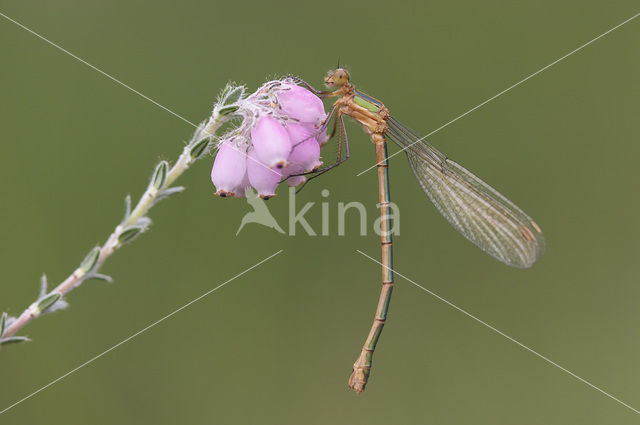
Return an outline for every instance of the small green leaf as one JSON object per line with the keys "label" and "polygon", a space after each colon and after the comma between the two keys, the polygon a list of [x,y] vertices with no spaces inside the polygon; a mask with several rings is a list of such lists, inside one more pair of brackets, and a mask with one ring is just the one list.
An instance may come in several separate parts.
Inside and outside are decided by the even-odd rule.
{"label": "small green leaf", "polygon": [[151,181],[151,185],[154,189],[158,190],[164,185],[168,171],[168,163],[165,161],[161,161],[157,166]]}
{"label": "small green leaf", "polygon": [[239,108],[239,106],[235,105],[231,106],[228,106],[221,108],[218,112],[220,116],[225,116],[232,113],[237,111]]}
{"label": "small green leaf", "polygon": [[37,310],[40,312],[44,312],[45,311],[58,301],[62,296],[62,294],[57,292],[53,292],[39,301],[37,306]]}
{"label": "small green leaf", "polygon": [[40,291],[38,297],[38,298],[42,298],[44,296],[48,293],[48,281],[45,273],[41,276],[40,287]]}
{"label": "small green leaf", "polygon": [[220,99],[224,99],[233,87],[232,85],[227,84],[223,90],[221,92],[219,96]]}
{"label": "small green leaf", "polygon": [[101,248],[96,246],[91,252],[89,252],[80,265],[80,269],[85,273],[86,273],[94,269],[99,259]]}
{"label": "small green leaf", "polygon": [[87,280],[93,279],[98,280],[99,280],[110,283],[114,280],[110,277],[110,276],[102,274],[96,273],[88,275]]}
{"label": "small green leaf", "polygon": [[227,105],[231,105],[239,101],[244,93],[244,88],[240,86],[241,87],[235,87],[229,90],[229,91],[224,98],[224,104]]}
{"label": "small green leaf", "polygon": [[122,244],[130,241],[134,238],[140,233],[142,232],[143,228],[138,226],[133,226],[123,230],[118,237],[118,240],[120,244]]}
{"label": "small green leaf", "polygon": [[172,187],[165,189],[158,193],[154,202],[154,205],[159,202],[174,194],[179,193],[185,190],[185,187],[181,186],[175,186],[177,187]]}
{"label": "small green leaf", "polygon": [[195,159],[199,158],[204,152],[208,146],[211,141],[210,137],[206,137],[201,140],[195,143],[190,152],[192,158]]}
{"label": "small green leaf", "polygon": [[12,343],[27,342],[31,340],[28,337],[14,336],[13,337],[3,338],[5,339],[0,339],[0,345],[10,344]]}
{"label": "small green leaf", "polygon": [[8,314],[5,312],[4,311],[0,317],[0,338],[1,338],[4,332],[7,320]]}
{"label": "small green leaf", "polygon": [[131,212],[131,196],[128,194],[125,198],[125,214],[123,222],[127,220],[130,216]]}

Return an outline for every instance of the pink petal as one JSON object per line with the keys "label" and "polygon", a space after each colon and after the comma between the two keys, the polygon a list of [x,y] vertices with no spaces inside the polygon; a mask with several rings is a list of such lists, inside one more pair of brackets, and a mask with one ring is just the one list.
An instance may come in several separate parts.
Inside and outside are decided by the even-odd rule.
{"label": "pink petal", "polygon": [[267,116],[260,116],[251,130],[251,134],[252,142],[257,158],[270,168],[285,168],[288,164],[287,159],[291,151],[291,143],[287,132],[281,123],[274,118]]}
{"label": "pink petal", "polygon": [[313,170],[318,168],[323,163],[319,161],[320,153],[320,148],[314,135],[317,131],[314,127],[308,124],[288,123],[286,128],[292,143],[292,150],[289,159],[290,165],[287,171],[289,175]]}
{"label": "pink petal", "polygon": [[302,175],[298,175],[294,176],[288,177],[286,181],[289,187],[294,187],[299,186],[306,182],[306,177]]}
{"label": "pink petal", "polygon": [[284,113],[291,117],[303,122],[319,125],[325,120],[326,116],[322,100],[310,91],[297,85],[287,85],[276,95]]}
{"label": "pink petal", "polygon": [[259,196],[262,198],[268,199],[276,195],[275,190],[282,177],[281,171],[277,169],[272,169],[258,159],[255,148],[248,152],[247,169],[247,173],[250,184],[255,188]]}
{"label": "pink petal", "polygon": [[215,158],[211,174],[212,181],[216,188],[216,195],[224,197],[237,195],[245,179],[247,169],[246,165],[247,157],[242,148],[238,148],[232,140],[225,140],[221,145]]}
{"label": "pink petal", "polygon": [[[318,143],[321,148],[327,143],[329,139],[329,135],[326,132],[326,130],[316,136],[316,139]],[[317,129],[316,132],[318,131]]]}
{"label": "pink petal", "polygon": [[[246,189],[250,188],[251,186],[248,176],[248,173],[246,169],[245,171],[242,182],[237,186],[234,192],[234,197],[237,198],[246,198]],[[247,160],[248,162],[248,157]]]}

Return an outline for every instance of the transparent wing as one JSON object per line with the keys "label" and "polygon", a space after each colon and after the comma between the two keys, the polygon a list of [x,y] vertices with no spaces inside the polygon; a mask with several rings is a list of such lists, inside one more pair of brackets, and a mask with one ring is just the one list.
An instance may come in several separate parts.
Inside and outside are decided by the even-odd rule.
{"label": "transparent wing", "polygon": [[404,148],[413,171],[423,189],[435,206],[454,228],[481,249],[501,261],[513,267],[524,268],[531,267],[544,252],[545,242],[540,228],[528,215],[498,192],[466,169],[448,158],[412,131],[393,118],[388,121],[389,129],[385,135],[392,141]]}

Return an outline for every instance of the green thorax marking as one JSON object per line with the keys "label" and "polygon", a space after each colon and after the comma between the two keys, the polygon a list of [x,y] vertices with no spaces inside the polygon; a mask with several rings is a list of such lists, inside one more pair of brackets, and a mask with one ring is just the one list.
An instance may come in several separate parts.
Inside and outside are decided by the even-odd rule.
{"label": "green thorax marking", "polygon": [[380,110],[380,106],[375,101],[365,94],[360,92],[356,91],[354,95],[353,100],[357,105],[361,106],[370,111],[377,114]]}

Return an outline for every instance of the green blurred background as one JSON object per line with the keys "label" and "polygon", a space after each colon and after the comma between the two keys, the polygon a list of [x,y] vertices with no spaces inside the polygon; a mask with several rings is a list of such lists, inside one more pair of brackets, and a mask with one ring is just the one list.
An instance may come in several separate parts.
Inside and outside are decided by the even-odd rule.
{"label": "green blurred background", "polygon": [[[314,228],[321,229],[320,201],[330,202],[332,237],[286,236],[254,224],[234,236],[242,216],[251,209],[244,201],[215,198],[209,177],[211,160],[200,161],[179,182],[189,190],[153,209],[154,229],[115,255],[102,270],[116,278],[113,286],[91,281],[68,296],[71,308],[33,322],[24,331],[34,342],[0,350],[0,410],[278,250],[283,253],[0,416],[2,424],[541,424],[632,424],[640,421],[635,413],[467,317],[399,277],[367,392],[357,397],[345,383],[371,323],[379,290],[380,267],[356,252],[356,248],[378,259],[378,236],[359,237],[355,215],[345,238],[336,236],[337,201],[367,203],[372,224],[377,197],[375,173],[355,175],[375,162],[372,146],[358,126],[350,124],[352,160],[302,191],[297,202],[317,202],[307,217]],[[532,270],[512,270],[482,253],[449,227],[422,193],[402,155],[391,160],[392,198],[401,207],[401,235],[395,238],[396,270],[635,407],[640,409],[638,305],[640,292],[638,167],[640,94],[640,19],[626,25],[432,136],[430,141],[508,196],[535,218],[547,237],[547,253]],[[228,80],[243,82],[253,90],[267,78],[292,73],[320,86],[324,73],[340,59],[350,68],[355,84],[380,99],[409,126],[426,134],[638,12],[638,2],[552,1],[365,2],[27,1],[3,0],[1,11],[192,121],[205,120],[215,96]],[[35,298],[42,271],[55,283],[66,277],[94,244],[102,242],[121,217],[125,194],[140,195],[158,158],[173,160],[193,130],[189,125],[0,17],[0,234],[0,309],[16,315]],[[268,205],[282,226],[288,219],[288,200],[283,189]]]}

